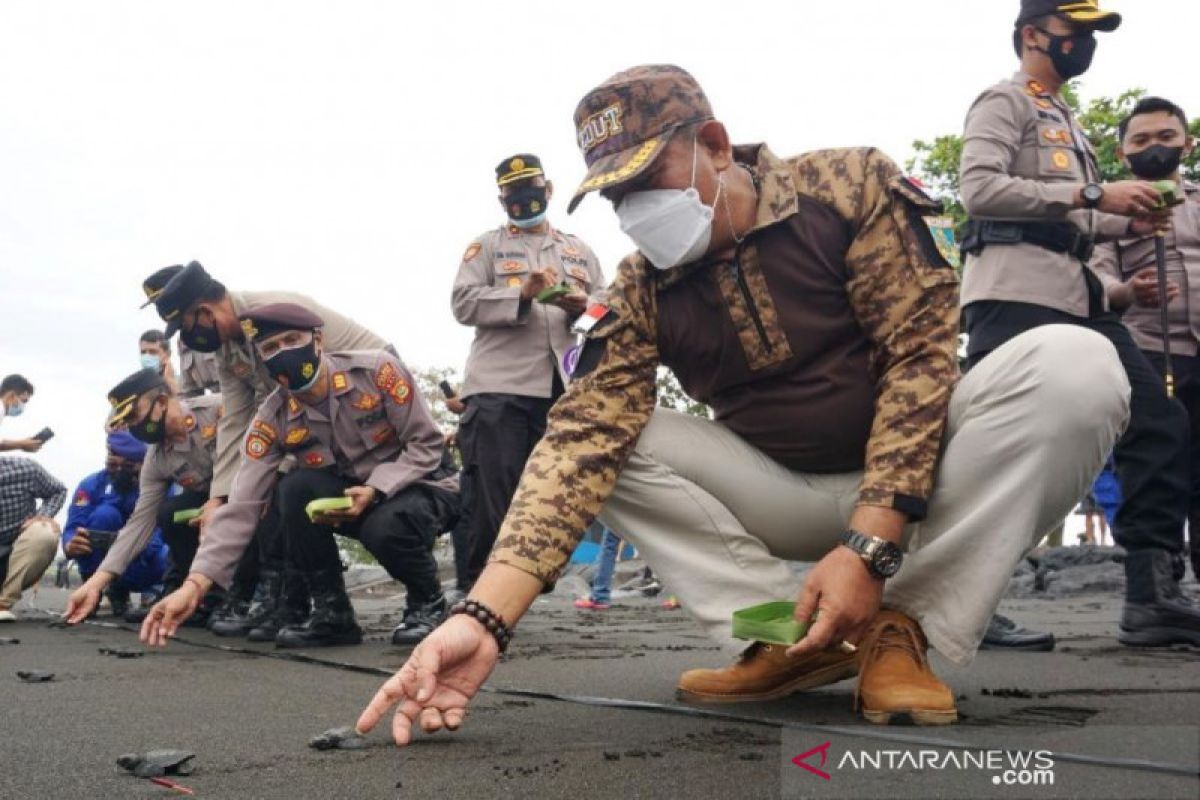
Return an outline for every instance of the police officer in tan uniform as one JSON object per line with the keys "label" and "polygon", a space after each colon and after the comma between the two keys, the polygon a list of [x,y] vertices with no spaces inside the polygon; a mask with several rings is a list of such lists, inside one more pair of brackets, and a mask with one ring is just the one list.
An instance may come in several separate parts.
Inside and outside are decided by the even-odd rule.
{"label": "police officer in tan uniform", "polygon": [[[219,392],[220,387],[217,372],[217,361],[214,354],[194,351],[181,342],[177,346],[180,365],[176,388],[180,397],[192,397],[203,395],[206,391],[215,393]],[[183,265],[175,265],[160,269],[147,278],[142,284],[147,299],[143,307],[152,303],[171,279],[183,269]],[[169,341],[166,345],[169,353]]]}
{"label": "police officer in tan uniform", "polygon": [[[169,338],[177,331],[183,344],[200,353],[213,353],[218,362],[218,374],[224,411],[218,426],[213,478],[208,501],[200,521],[201,528],[229,494],[240,460],[240,445],[255,411],[277,386],[243,332],[238,317],[262,305],[280,302],[300,303],[325,319],[324,334],[327,345],[333,350],[379,349],[390,346],[379,336],[345,316],[305,296],[289,292],[231,292],[194,260],[174,274],[153,301],[157,312],[168,325],[164,333]],[[288,580],[281,539],[274,532],[262,527],[257,548],[247,549],[246,558],[259,559],[269,598],[254,620],[243,620],[236,628],[252,622],[247,634],[252,641],[272,641],[283,626],[301,623],[308,615],[308,600],[302,580]]]}
{"label": "police officer in tan uniform", "polygon": [[[151,369],[144,369],[127,377],[110,391],[109,425],[124,425],[133,436],[149,445],[139,479],[139,495],[133,511],[95,573],[71,595],[66,615],[68,623],[81,622],[95,608],[104,589],[111,585],[142,551],[158,526],[170,550],[175,568],[164,577],[164,593],[177,589],[190,565],[198,543],[198,529],[185,521],[174,522],[175,512],[199,508],[207,499],[212,473],[217,428],[221,410],[221,395],[181,399],[172,391],[162,375]],[[168,495],[172,483],[181,488],[178,494]],[[128,621],[141,621],[140,616]]]}
{"label": "police officer in tan uniform", "polygon": [[[518,154],[504,160],[496,167],[496,180],[508,223],[477,237],[466,249],[453,286],[452,307],[457,322],[476,328],[461,394],[468,408],[461,418],[458,436],[465,477],[473,488],[468,576],[473,583],[485,564],[529,453],[544,433],[547,412],[563,390],[563,359],[576,340],[570,325],[584,311],[589,295],[599,292],[605,282],[597,258],[583,240],[552,227],[546,217],[554,186],[546,180],[540,160],[532,154]],[[541,294],[562,286],[555,298]]]}
{"label": "police officer in tan uniform", "polygon": [[1192,573],[1200,577],[1200,185],[1181,178],[1180,163],[1195,149],[1195,141],[1188,133],[1188,117],[1178,105],[1161,97],[1145,97],[1119,125],[1120,146],[1117,152],[1138,179],[1174,181],[1182,203],[1173,208],[1170,227],[1165,236],[1168,313],[1167,331],[1163,331],[1154,236],[1147,235],[1124,238],[1099,246],[1091,265],[1104,284],[1112,309],[1123,313],[1122,318],[1138,346],[1160,373],[1165,367],[1164,351],[1169,346],[1176,395],[1188,411],[1190,426],[1191,497],[1188,520]]}
{"label": "police officer in tan uniform", "polygon": [[1200,640],[1200,614],[1182,594],[1173,575],[1181,550],[1188,503],[1187,422],[1183,408],[1167,396],[1162,380],[1107,304],[1101,283],[1087,266],[1094,244],[1128,234],[1148,235],[1165,222],[1160,195],[1149,182],[1138,180],[1101,184],[1093,149],[1061,96],[1062,85],[1086,71],[1096,48],[1096,31],[1114,31],[1122,20],[1118,14],[1100,9],[1095,1],[1023,0],[1013,35],[1022,68],[1014,77],[984,92],[973,104],[966,119],[960,176],[963,201],[971,220],[962,246],[967,255],[961,292],[971,369],[1036,327],[1064,324],[1090,330],[1113,344],[1131,386],[1131,419],[1114,453],[1124,500],[1115,517],[1114,537],[1126,550],[1126,600],[1118,638],[1125,645],[1150,646]]}
{"label": "police officer in tan uniform", "polygon": [[[302,625],[284,627],[275,640],[281,648],[360,643],[362,635],[345,589],[334,533],[357,538],[408,591],[404,620],[393,633],[393,644],[411,644],[421,640],[440,620],[445,608],[431,546],[457,512],[457,482],[452,470],[442,466],[443,438],[408,370],[394,355],[382,349],[325,353],[322,318],[302,305],[285,302],[255,307],[240,319],[246,337],[278,386],[257,411],[242,444],[243,461],[228,502],[216,512],[182,589],[153,608],[143,628],[143,638],[158,642],[195,609],[200,596],[214,584],[225,585],[270,500],[278,466],[287,455],[294,455],[298,466],[279,482],[278,506],[290,558],[303,575],[313,602],[313,615]],[[346,498],[348,508],[309,515],[306,508],[313,500]]]}

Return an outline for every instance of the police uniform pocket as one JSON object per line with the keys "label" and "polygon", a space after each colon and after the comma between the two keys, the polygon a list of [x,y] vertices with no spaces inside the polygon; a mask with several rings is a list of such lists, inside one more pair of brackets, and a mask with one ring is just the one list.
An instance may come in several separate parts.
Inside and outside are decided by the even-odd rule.
{"label": "police uniform pocket", "polygon": [[1070,178],[1082,173],[1074,147],[1074,142],[1070,129],[1064,125],[1047,122],[1037,123],[1037,152],[1039,177],[1052,178]]}
{"label": "police uniform pocket", "polygon": [[521,285],[530,272],[530,266],[526,262],[514,260],[497,260],[494,266],[494,285],[512,288]]}
{"label": "police uniform pocket", "polygon": [[957,275],[953,265],[956,260],[956,246],[951,227],[937,224],[942,207],[941,203],[931,198],[909,178],[901,175],[894,177],[888,182],[895,199],[893,217],[909,261],[922,285],[928,287],[957,281]]}

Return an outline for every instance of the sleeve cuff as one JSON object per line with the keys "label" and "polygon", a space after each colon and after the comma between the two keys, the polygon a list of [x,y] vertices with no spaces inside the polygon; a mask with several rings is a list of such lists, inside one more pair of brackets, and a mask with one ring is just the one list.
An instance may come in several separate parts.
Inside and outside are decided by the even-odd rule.
{"label": "sleeve cuff", "polygon": [[495,550],[489,558],[489,563],[500,563],[516,568],[538,579],[547,585],[555,583],[561,574],[562,567],[554,568],[541,561],[521,556],[507,550]]}
{"label": "sleeve cuff", "polygon": [[864,506],[876,506],[898,511],[907,515],[910,521],[919,521],[924,519],[927,513],[927,499],[880,487],[869,487],[863,489],[860,493],[857,505]]}

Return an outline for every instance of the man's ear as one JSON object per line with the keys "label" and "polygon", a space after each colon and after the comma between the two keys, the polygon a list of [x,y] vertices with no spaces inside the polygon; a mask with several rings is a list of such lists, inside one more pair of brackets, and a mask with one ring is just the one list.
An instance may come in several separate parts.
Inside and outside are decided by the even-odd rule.
{"label": "man's ear", "polygon": [[1196,144],[1196,140],[1194,136],[1187,136],[1185,141],[1183,153],[1183,157],[1186,158],[1190,156],[1194,152]]}
{"label": "man's ear", "polygon": [[1118,144],[1116,151],[1116,156],[1119,162],[1128,170],[1132,171],[1129,163],[1126,158],[1124,150],[1122,146]]}
{"label": "man's ear", "polygon": [[554,186],[552,181],[546,179],[545,186],[547,198],[547,204],[553,196],[553,190]]}
{"label": "man's ear", "polygon": [[696,132],[696,141],[706,149],[716,171],[721,172],[733,165],[732,146],[727,131],[721,122],[714,120],[709,120],[701,125]]}

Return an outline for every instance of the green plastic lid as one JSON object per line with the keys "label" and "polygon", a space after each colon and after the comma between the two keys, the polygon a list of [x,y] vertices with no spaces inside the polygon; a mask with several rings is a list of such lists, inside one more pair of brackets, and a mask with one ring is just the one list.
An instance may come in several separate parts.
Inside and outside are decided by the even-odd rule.
{"label": "green plastic lid", "polygon": [[1159,208],[1175,206],[1183,202],[1182,198],[1178,196],[1178,187],[1174,181],[1170,180],[1162,180],[1152,183],[1153,187],[1161,194],[1162,199]]}
{"label": "green plastic lid", "polygon": [[319,513],[332,510],[343,510],[352,507],[352,499],[349,497],[344,497],[321,498],[311,501],[305,508],[307,514],[311,520]]}
{"label": "green plastic lid", "polygon": [[174,523],[182,523],[187,522],[200,516],[201,512],[201,508],[192,508],[175,511],[172,518]]}
{"label": "green plastic lid", "polygon": [[775,601],[735,611],[733,615],[732,633],[735,638],[781,645],[793,645],[807,633],[808,624],[794,619],[795,603],[791,601]]}
{"label": "green plastic lid", "polygon": [[548,288],[536,295],[536,300],[541,303],[545,303],[550,302],[564,295],[568,294],[571,290],[569,286],[565,284],[559,284]]}

